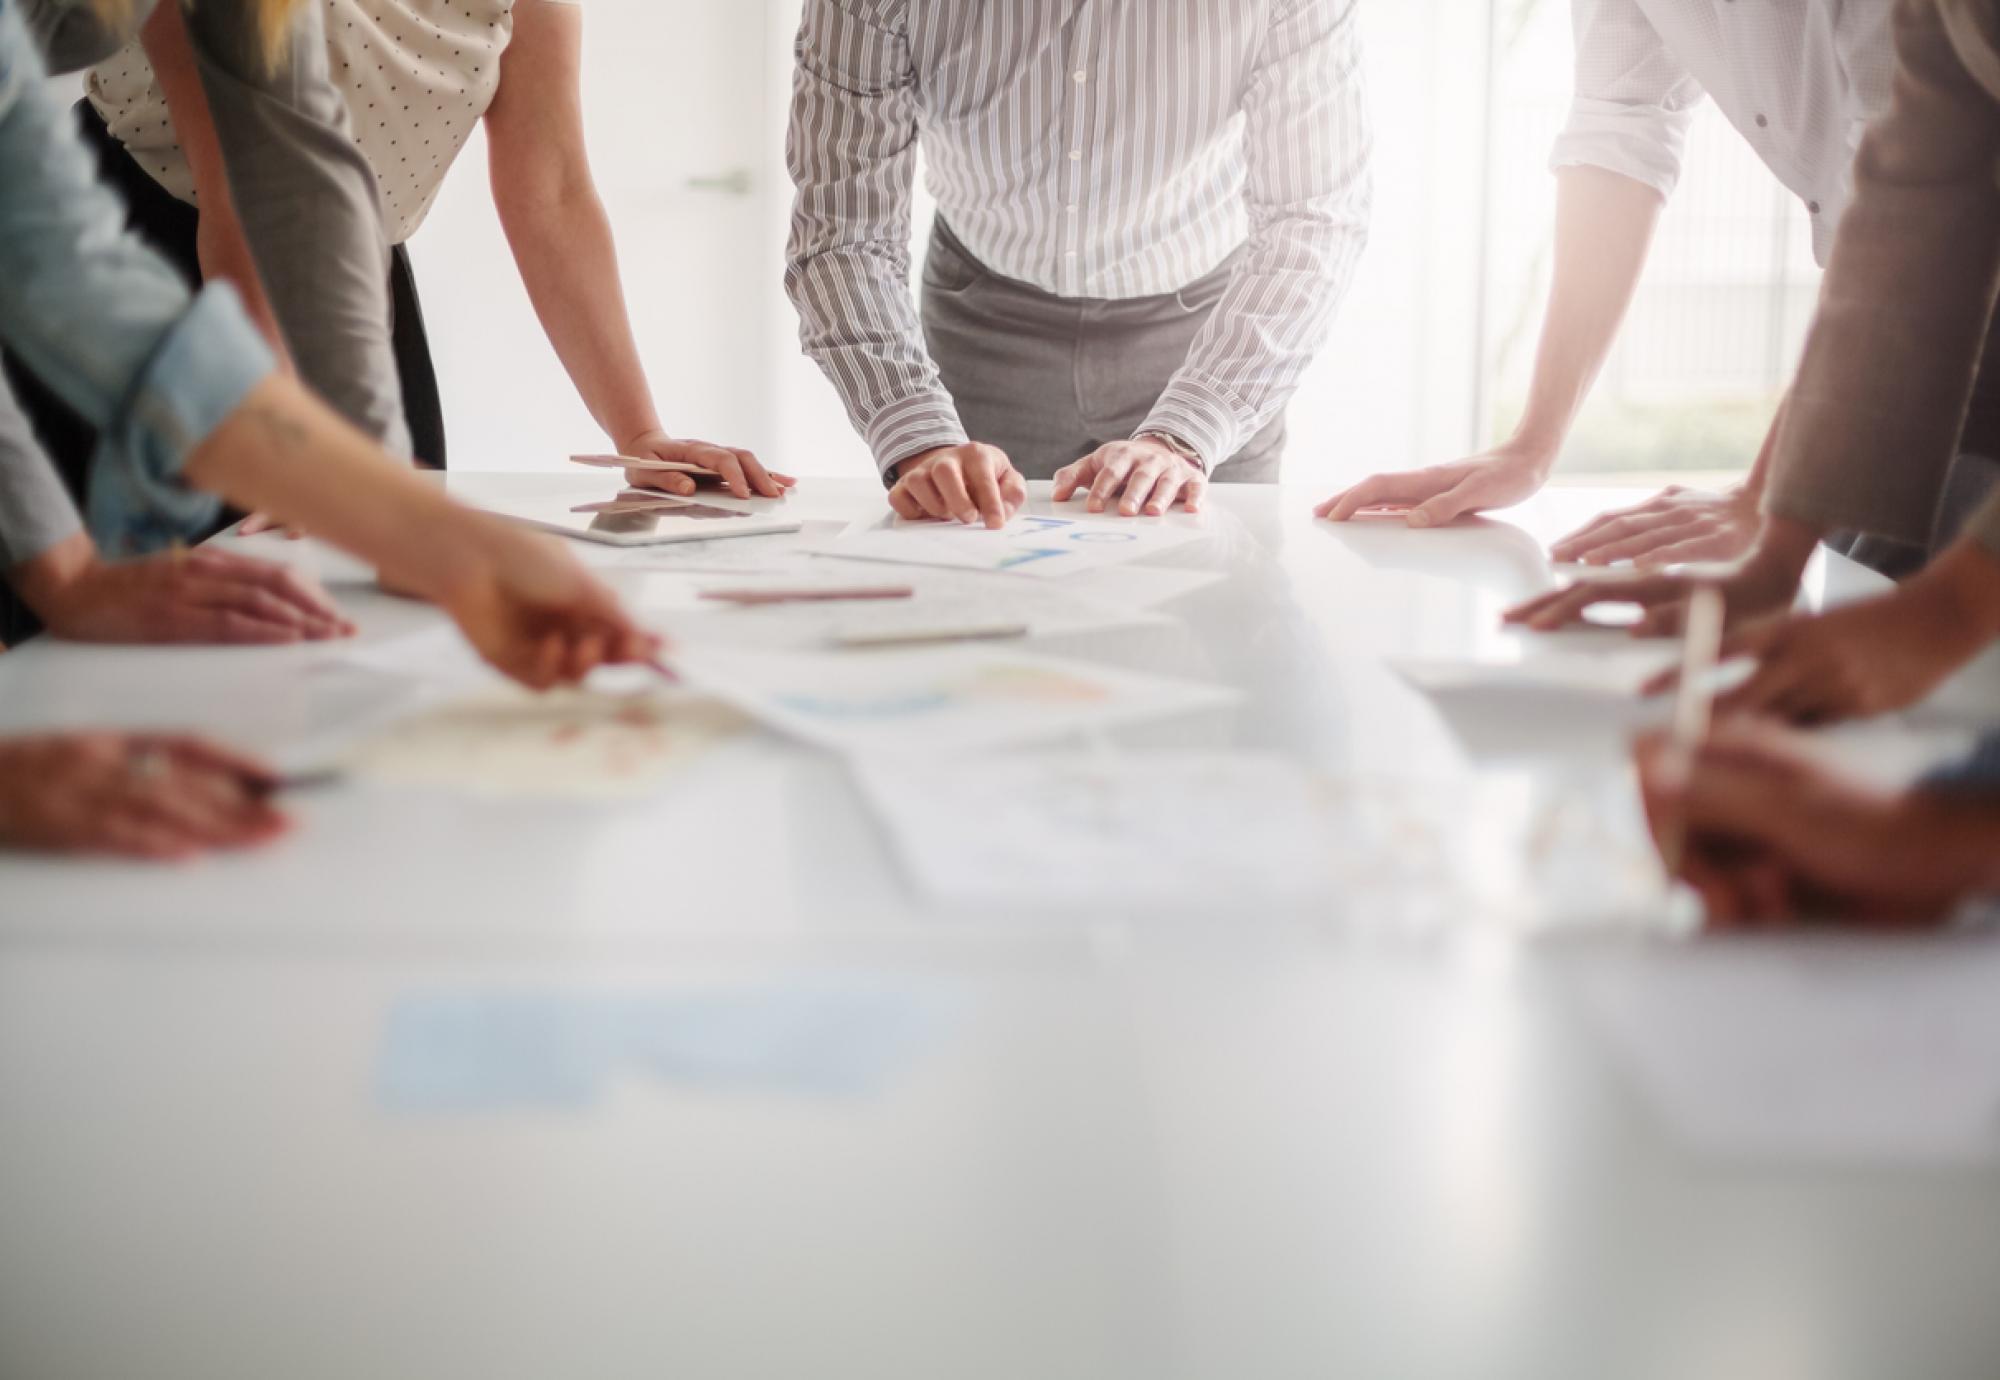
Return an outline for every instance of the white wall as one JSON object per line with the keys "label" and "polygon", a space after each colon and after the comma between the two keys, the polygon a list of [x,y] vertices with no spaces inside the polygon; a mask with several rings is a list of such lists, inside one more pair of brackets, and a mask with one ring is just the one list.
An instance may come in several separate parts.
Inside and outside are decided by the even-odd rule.
{"label": "white wall", "polygon": [[[668,427],[754,447],[798,474],[868,474],[871,468],[827,385],[796,352],[796,323],[782,293],[782,249],[789,196],[782,165],[783,117],[799,0],[594,0],[586,9],[586,110],[594,160],[619,234],[632,310]],[[1373,0],[1363,7],[1378,140],[1376,233],[1332,342],[1295,404],[1288,478],[1328,486],[1377,468],[1445,458],[1472,438],[1485,0]],[[603,444],[535,324],[491,210],[481,145],[462,156],[431,220],[412,245],[437,353],[455,467],[516,469],[551,468],[569,451]],[[688,180],[739,168],[750,172],[749,196],[690,190]]]}

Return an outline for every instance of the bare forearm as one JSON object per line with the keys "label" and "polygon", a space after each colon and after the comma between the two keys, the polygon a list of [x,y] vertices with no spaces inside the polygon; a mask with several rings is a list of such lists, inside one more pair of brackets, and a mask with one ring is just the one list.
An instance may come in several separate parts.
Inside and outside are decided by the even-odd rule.
{"label": "bare forearm", "polygon": [[1554,281],[1526,412],[1515,436],[1519,443],[1546,455],[1552,463],[1609,354],[1642,274],[1662,205],[1658,193],[1637,181],[1596,168],[1573,168],[1560,176]]}
{"label": "bare forearm", "polygon": [[468,521],[476,516],[453,504],[438,487],[391,459],[382,449],[291,378],[275,374],[254,389],[241,406],[189,456],[184,472],[189,482],[236,504],[302,527],[381,569],[398,583],[428,597],[443,600],[461,562]]}
{"label": "bare forearm", "polygon": [[1781,430],[1785,422],[1789,401],[1789,395],[1780,404],[1744,486],[1751,494],[1761,496],[1768,484]]}
{"label": "bare forearm", "polygon": [[594,192],[568,198],[555,195],[510,195],[495,187],[500,216],[527,292],[550,342],[595,420],[613,442],[621,444],[661,426],[626,310],[612,227]]}

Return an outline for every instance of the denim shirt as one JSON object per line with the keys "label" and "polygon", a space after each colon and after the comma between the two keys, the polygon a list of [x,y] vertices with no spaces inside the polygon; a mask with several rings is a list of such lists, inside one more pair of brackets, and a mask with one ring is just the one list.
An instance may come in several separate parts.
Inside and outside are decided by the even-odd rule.
{"label": "denim shirt", "polygon": [[219,510],[216,499],[189,490],[180,479],[185,460],[277,365],[230,287],[217,283],[192,296],[172,269],[126,230],[123,207],[96,179],[94,164],[67,113],[53,96],[15,0],[0,0],[0,337],[43,381],[100,432],[87,511],[91,530],[103,545],[119,554],[140,554],[201,533]]}

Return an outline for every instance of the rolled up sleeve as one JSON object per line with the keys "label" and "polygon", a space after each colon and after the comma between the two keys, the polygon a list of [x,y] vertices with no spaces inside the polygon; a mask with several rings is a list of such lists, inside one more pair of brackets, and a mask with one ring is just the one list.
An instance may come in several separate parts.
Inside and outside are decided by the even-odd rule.
{"label": "rolled up sleeve", "polygon": [[1555,171],[1584,165],[1610,171],[1646,185],[1665,197],[1671,196],[1681,175],[1688,133],[1705,92],[1675,57],[1634,0],[1573,0],[1576,59],[1575,91],[1568,121],[1557,140],[1550,164]]}
{"label": "rolled up sleeve", "polygon": [[32,79],[15,83],[0,108],[0,218],[0,334],[26,366],[100,432],[89,511],[93,531],[105,545],[123,553],[147,549],[195,532],[216,510],[215,500],[189,491],[180,481],[186,458],[276,365],[231,288],[217,283],[193,298],[169,266],[124,229],[123,207],[97,180],[85,146],[45,83],[17,13],[0,5],[0,49]]}
{"label": "rolled up sleeve", "polygon": [[788,254],[787,290],[800,315],[802,347],[829,377],[882,471],[919,452],[968,440],[956,408],[927,349],[909,285],[911,223],[918,122],[914,73],[901,0],[808,0],[797,44],[795,85],[788,137],[788,166],[797,190]]}

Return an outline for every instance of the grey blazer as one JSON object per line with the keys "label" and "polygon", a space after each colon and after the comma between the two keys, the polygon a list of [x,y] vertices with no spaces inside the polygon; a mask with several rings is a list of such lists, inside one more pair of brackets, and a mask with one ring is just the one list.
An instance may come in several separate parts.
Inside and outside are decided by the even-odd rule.
{"label": "grey blazer", "polygon": [[[330,76],[322,3],[299,3],[281,60],[272,67],[254,37],[249,0],[203,0],[187,12],[187,24],[239,218],[299,375],[349,420],[398,454],[409,455],[410,443],[392,344],[388,245],[378,185],[372,167],[354,142],[347,106]],[[106,26],[85,0],[19,0],[22,16],[53,73],[81,70],[118,52],[155,8],[159,0],[136,0],[125,28]]]}

